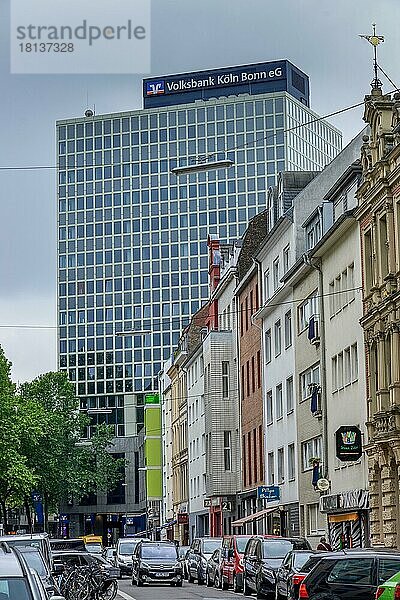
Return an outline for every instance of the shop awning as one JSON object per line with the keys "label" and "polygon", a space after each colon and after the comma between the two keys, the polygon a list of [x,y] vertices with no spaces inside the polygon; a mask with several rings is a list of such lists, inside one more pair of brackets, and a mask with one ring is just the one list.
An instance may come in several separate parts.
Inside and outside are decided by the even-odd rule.
{"label": "shop awning", "polygon": [[336,515],[328,515],[328,520],[329,522],[338,523],[348,521],[354,521],[358,520],[359,516],[357,512],[351,512],[353,513],[348,513]]}
{"label": "shop awning", "polygon": [[271,513],[277,510],[279,510],[279,506],[274,506],[276,507],[267,508],[237,520],[232,522],[232,527],[240,527],[245,524],[253,521],[258,520]]}

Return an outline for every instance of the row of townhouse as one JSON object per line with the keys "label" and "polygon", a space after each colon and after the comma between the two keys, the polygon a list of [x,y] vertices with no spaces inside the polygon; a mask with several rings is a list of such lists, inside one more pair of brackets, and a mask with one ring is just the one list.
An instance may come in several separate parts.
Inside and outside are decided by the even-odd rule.
{"label": "row of townhouse", "polygon": [[372,542],[393,545],[399,542],[400,405],[399,332],[399,257],[400,193],[398,156],[400,152],[399,100],[384,97],[378,88],[366,97],[365,119],[372,131],[365,129],[321,172],[282,172],[275,187],[268,191],[267,209],[253,218],[241,240],[231,246],[222,246],[216,238],[208,238],[210,298],[184,331],[175,354],[160,375],[164,422],[163,436],[164,466],[164,518],[166,535],[187,543],[196,536],[235,533],[265,533],[306,536],[315,545],[322,534],[327,534],[334,548],[364,546]]}

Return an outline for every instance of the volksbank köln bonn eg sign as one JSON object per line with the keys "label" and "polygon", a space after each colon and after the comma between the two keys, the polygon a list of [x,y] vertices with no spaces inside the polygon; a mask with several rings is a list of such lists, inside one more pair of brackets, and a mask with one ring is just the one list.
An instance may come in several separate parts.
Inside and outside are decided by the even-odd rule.
{"label": "volksbank k\u00f6ln bonn eg sign", "polygon": [[144,79],[143,84],[144,108],[192,102],[199,99],[207,99],[215,97],[241,94],[245,93],[254,94],[283,91],[287,91],[308,106],[309,102],[309,85],[307,75],[288,61],[277,61],[273,62],[262,63],[197,72]]}

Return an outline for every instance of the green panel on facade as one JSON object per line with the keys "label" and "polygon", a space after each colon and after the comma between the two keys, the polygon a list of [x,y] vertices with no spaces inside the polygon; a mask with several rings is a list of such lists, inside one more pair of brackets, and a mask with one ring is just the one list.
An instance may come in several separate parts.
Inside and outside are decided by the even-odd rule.
{"label": "green panel on facade", "polygon": [[151,469],[146,472],[147,499],[160,499],[162,496],[162,476],[161,469]]}
{"label": "green panel on facade", "polygon": [[145,442],[145,450],[146,466],[150,466],[161,467],[162,460],[161,449],[161,443],[160,439],[147,439]]}
{"label": "green panel on facade", "polygon": [[159,406],[152,407],[146,407],[144,421],[145,419],[145,435],[150,437],[157,436],[161,438],[161,411]]}
{"label": "green panel on facade", "polygon": [[145,396],[145,404],[160,404],[159,394],[148,394],[146,395]]}

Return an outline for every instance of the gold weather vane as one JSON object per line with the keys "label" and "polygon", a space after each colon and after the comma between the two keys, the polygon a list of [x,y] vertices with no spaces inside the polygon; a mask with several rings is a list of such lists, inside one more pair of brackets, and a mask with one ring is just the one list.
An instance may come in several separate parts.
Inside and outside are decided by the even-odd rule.
{"label": "gold weather vane", "polygon": [[374,68],[374,78],[370,85],[374,88],[379,88],[382,86],[382,82],[379,80],[378,75],[377,49],[380,43],[384,43],[384,36],[376,34],[376,24],[374,23],[372,24],[373,30],[373,35],[359,35],[359,37],[365,39],[373,46],[374,50],[374,58],[373,62]]}

